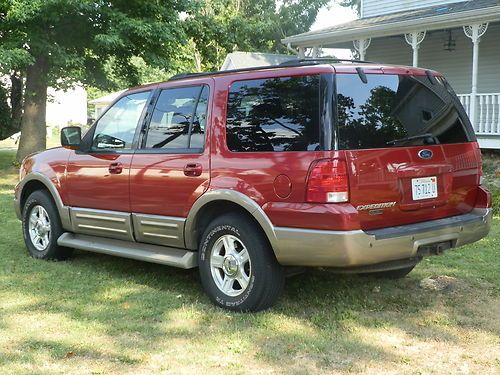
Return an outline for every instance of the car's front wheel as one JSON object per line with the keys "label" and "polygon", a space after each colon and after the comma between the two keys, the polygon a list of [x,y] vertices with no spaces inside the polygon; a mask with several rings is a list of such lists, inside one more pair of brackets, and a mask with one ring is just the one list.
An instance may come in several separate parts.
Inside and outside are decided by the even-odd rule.
{"label": "car's front wheel", "polygon": [[243,215],[231,213],[221,216],[209,224],[202,237],[199,252],[199,270],[203,286],[209,297],[215,304],[224,308],[236,311],[257,311],[265,309],[273,305],[280,295],[284,286],[284,274],[283,269],[278,263],[266,237],[262,231],[253,220]]}
{"label": "car's front wheel", "polygon": [[23,235],[29,254],[35,258],[49,260],[62,260],[71,255],[71,249],[62,247],[57,244],[57,240],[63,231],[59,216],[56,208],[48,192],[42,191],[34,191],[27,199],[23,208]]}

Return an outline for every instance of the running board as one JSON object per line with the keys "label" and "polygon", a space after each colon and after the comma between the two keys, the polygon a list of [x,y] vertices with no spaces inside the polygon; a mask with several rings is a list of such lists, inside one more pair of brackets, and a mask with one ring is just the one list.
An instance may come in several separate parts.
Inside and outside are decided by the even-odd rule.
{"label": "running board", "polygon": [[57,241],[58,245],[71,248],[127,258],[182,268],[187,269],[197,267],[197,253],[192,251],[181,249],[119,240],[72,233],[66,232],[60,236]]}

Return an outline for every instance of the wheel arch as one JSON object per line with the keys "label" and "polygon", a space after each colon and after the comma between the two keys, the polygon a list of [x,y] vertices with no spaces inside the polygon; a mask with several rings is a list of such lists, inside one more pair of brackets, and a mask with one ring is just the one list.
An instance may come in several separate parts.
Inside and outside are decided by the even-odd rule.
{"label": "wheel arch", "polygon": [[22,218],[22,211],[25,203],[30,194],[38,190],[44,190],[48,192],[54,203],[59,214],[63,228],[67,230],[71,230],[71,225],[69,212],[69,208],[65,206],[55,185],[48,177],[36,172],[32,172],[24,177],[20,185],[19,190],[17,206],[16,210],[20,219]]}
{"label": "wheel arch", "polygon": [[273,225],[261,207],[253,200],[247,196],[237,191],[226,189],[219,189],[210,191],[201,196],[194,204],[189,213],[185,223],[184,233],[186,248],[192,250],[197,250],[200,238],[204,230],[211,220],[217,216],[229,212],[240,212],[252,218],[262,229],[275,253],[276,253],[276,237]]}

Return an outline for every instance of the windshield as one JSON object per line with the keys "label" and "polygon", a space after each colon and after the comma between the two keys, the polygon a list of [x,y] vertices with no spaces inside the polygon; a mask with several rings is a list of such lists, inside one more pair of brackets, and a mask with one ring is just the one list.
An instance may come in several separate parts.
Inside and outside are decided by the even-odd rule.
{"label": "windshield", "polygon": [[432,82],[427,76],[420,77],[376,74],[367,74],[367,83],[363,82],[357,74],[338,74],[336,78],[337,82],[337,108],[339,149],[362,149],[470,142],[475,140],[470,123],[456,96],[443,78],[439,77],[432,78]]}

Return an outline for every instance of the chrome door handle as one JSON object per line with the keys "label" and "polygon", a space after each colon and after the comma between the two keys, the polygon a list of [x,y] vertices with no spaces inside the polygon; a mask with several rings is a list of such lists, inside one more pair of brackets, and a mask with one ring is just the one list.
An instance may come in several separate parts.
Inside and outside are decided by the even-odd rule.
{"label": "chrome door handle", "polygon": [[110,164],[110,165],[108,169],[110,174],[121,174],[123,170],[123,166],[121,163],[117,162]]}
{"label": "chrome door handle", "polygon": [[184,168],[184,175],[190,177],[196,177],[201,175],[202,173],[202,165],[198,163],[189,163],[191,164],[187,164]]}

